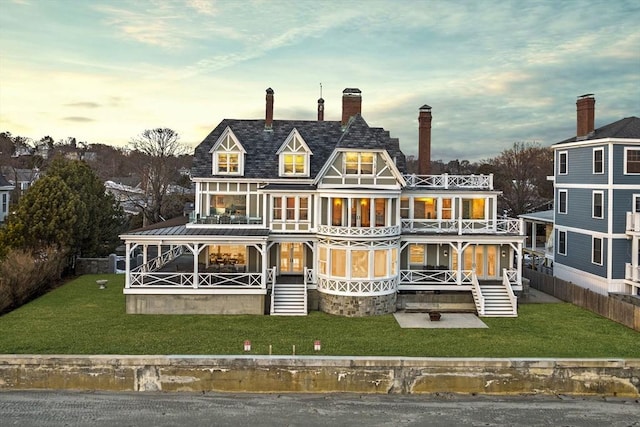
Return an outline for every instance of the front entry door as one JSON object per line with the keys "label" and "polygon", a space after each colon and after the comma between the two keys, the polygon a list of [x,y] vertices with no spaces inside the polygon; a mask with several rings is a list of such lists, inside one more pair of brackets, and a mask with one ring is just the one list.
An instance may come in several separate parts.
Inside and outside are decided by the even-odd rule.
{"label": "front entry door", "polygon": [[303,274],[304,266],[304,244],[297,242],[290,243],[288,242],[280,243],[280,274]]}
{"label": "front entry door", "polygon": [[499,279],[498,256],[497,258],[498,248],[494,245],[470,245],[463,251],[463,270],[471,270],[475,268],[475,271],[478,279]]}

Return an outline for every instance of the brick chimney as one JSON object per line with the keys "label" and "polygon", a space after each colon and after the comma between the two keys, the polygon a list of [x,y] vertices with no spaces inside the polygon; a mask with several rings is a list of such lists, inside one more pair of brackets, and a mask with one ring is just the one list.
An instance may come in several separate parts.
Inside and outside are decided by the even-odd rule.
{"label": "brick chimney", "polygon": [[265,130],[272,130],[273,118],[274,94],[273,88],[267,88],[266,91],[266,107],[265,126]]}
{"label": "brick chimney", "polygon": [[576,104],[577,108],[577,133],[576,135],[578,139],[585,139],[588,135],[594,131],[595,101],[593,94],[586,94],[578,97]]}
{"label": "brick chimney", "polygon": [[349,119],[357,114],[361,114],[361,103],[362,105],[361,91],[356,88],[346,88],[343,90],[342,107],[342,121],[341,123],[343,127],[348,123]]}
{"label": "brick chimney", "polygon": [[317,115],[317,120],[320,121],[324,121],[324,102],[325,102],[323,98],[319,98],[318,100]]}
{"label": "brick chimney", "polygon": [[419,110],[419,114],[418,121],[419,119],[418,164],[418,175],[430,175],[431,149],[431,124],[432,120],[431,107],[425,104]]}

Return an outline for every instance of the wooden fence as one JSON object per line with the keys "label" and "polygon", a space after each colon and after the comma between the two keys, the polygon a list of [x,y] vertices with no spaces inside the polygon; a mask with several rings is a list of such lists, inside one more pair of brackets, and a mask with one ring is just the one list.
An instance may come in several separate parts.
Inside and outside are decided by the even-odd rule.
{"label": "wooden fence", "polygon": [[621,324],[640,332],[640,306],[631,303],[615,297],[602,295],[577,285],[531,269],[523,269],[523,276],[530,280],[530,286],[536,289],[562,300],[586,309]]}

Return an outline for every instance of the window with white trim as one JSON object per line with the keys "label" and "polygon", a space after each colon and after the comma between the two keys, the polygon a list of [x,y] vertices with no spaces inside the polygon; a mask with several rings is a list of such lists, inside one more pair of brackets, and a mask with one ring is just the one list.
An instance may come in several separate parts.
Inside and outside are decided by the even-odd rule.
{"label": "window with white trim", "polygon": [[596,174],[603,174],[604,172],[604,148],[600,147],[598,148],[594,148],[593,151],[593,173]]}
{"label": "window with white trim", "polygon": [[625,147],[624,152],[624,174],[640,174],[640,149],[628,147]]}
{"label": "window with white trim", "polygon": [[602,265],[603,261],[603,254],[602,252],[603,238],[593,237],[592,240],[592,263],[599,265]]}
{"label": "window with white trim", "polygon": [[566,214],[568,209],[568,191],[566,190],[559,190],[558,193],[558,205],[557,212],[561,214]]}
{"label": "window with white trim", "polygon": [[213,154],[213,164],[212,173],[215,175],[232,175],[239,176],[244,174],[244,158],[245,150],[228,126],[209,152]]}
{"label": "window with white trim", "polygon": [[371,152],[345,152],[343,157],[344,159],[344,174],[349,175],[373,175],[375,171],[375,153]]}
{"label": "window with white trim", "polygon": [[592,196],[592,212],[593,218],[602,219],[604,216],[603,209],[603,205],[604,195],[603,191],[593,191]]}
{"label": "window with white trim", "polygon": [[558,152],[558,174],[562,175],[566,175],[568,172],[568,152],[566,151],[562,151]]}
{"label": "window with white trim", "polygon": [[293,129],[276,153],[279,157],[279,175],[284,177],[291,176],[308,177],[310,168],[309,166],[311,151],[297,130]]}
{"label": "window with white trim", "polygon": [[275,221],[281,221],[285,220],[288,221],[305,222],[309,220],[309,196],[272,196],[272,203],[273,208],[272,219]]}
{"label": "window with white trim", "polygon": [[566,255],[567,253],[567,232],[563,230],[558,230],[558,238],[557,253],[560,255]]}

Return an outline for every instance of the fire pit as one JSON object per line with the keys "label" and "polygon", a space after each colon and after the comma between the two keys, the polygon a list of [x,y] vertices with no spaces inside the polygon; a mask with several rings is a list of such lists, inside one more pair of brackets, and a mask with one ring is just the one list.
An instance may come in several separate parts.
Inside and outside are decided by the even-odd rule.
{"label": "fire pit", "polygon": [[441,313],[439,312],[435,312],[435,311],[433,312],[429,312],[429,317],[430,321],[440,321],[441,317]]}

